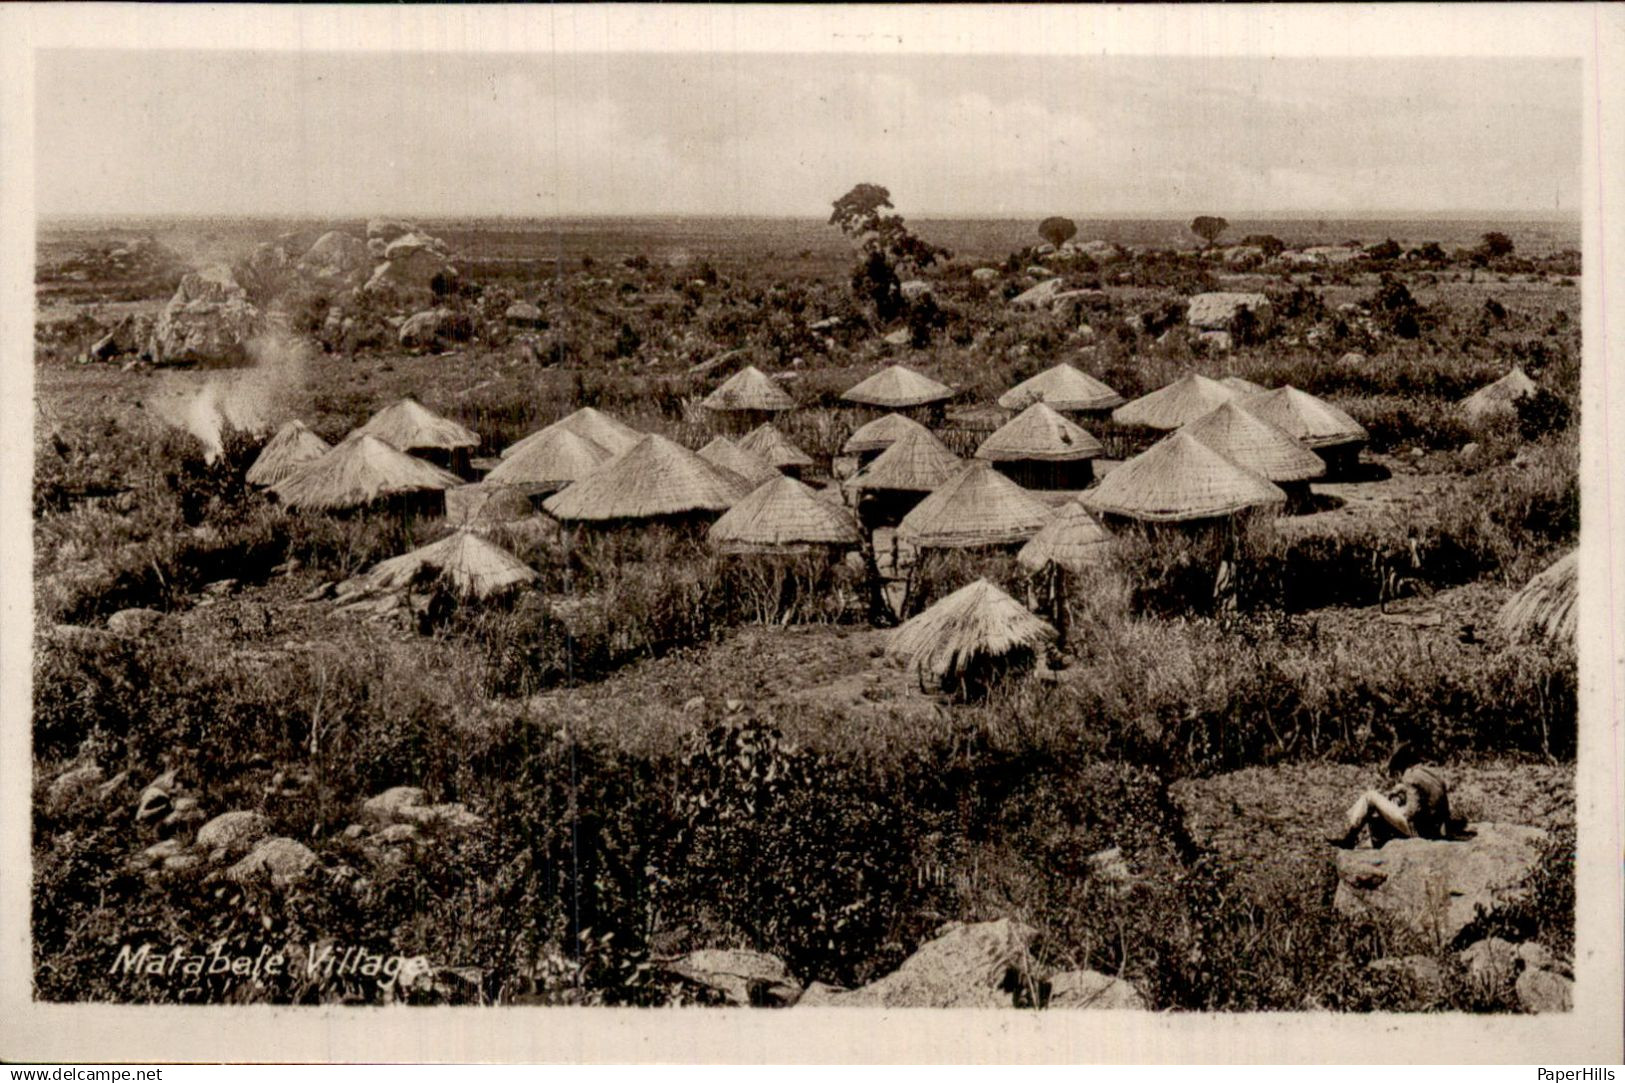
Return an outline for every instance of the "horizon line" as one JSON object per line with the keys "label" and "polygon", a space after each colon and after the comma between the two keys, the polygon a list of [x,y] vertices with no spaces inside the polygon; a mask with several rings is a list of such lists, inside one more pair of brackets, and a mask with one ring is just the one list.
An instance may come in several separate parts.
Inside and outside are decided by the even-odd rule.
{"label": "horizon line", "polygon": [[[242,211],[220,210],[214,211],[36,211],[36,221],[105,218],[296,220],[323,219],[391,218],[429,220],[565,221],[570,220],[642,220],[680,218],[733,220],[822,221],[823,214],[707,211],[530,213],[506,211],[451,212],[445,211]],[[1460,210],[1430,210],[1318,211],[1314,210],[1232,211],[1237,220],[1296,221],[1389,221],[1451,218],[1475,220],[1502,218],[1524,221],[1584,221],[1583,208],[1556,210],[1471,208]],[[1027,221],[1048,215],[1029,213],[915,211],[904,217],[933,221]],[[1136,221],[1183,221],[1186,212],[1139,210],[1125,210],[1066,215],[1076,221],[1097,222]]]}

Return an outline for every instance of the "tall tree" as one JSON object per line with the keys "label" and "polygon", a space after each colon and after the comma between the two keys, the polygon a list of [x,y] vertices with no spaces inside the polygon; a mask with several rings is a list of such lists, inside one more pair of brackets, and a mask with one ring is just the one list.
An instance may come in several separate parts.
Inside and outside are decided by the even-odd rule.
{"label": "tall tree", "polygon": [[1060,216],[1052,216],[1044,219],[1038,226],[1038,232],[1046,241],[1057,248],[1076,235],[1077,231],[1076,225],[1071,219]]}
{"label": "tall tree", "polygon": [[1222,217],[1203,215],[1193,219],[1189,227],[1191,231],[1199,236],[1210,246],[1230,227],[1228,221]]}

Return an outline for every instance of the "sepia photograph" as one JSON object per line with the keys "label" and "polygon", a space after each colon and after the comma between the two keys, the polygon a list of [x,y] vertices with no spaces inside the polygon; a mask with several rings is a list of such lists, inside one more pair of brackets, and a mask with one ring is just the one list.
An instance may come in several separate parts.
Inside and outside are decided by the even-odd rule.
{"label": "sepia photograph", "polygon": [[[12,404],[28,551],[6,555],[7,631],[22,661],[6,823],[27,863],[5,869],[26,910],[22,997],[37,1007],[189,1006],[194,1029],[225,1008],[393,1009],[396,1028],[445,1008],[660,1009],[842,1020],[818,1009],[957,1009],[1110,1021],[1263,1016],[1454,1021],[1572,1015],[1589,965],[1618,1005],[1617,928],[1588,955],[1576,919],[1589,901],[1620,922],[1617,866],[1594,901],[1577,887],[1585,771],[1618,781],[1618,704],[1585,707],[1615,665],[1610,642],[1583,665],[1586,632],[1613,633],[1609,496],[1584,483],[1582,434],[1605,428],[1612,402],[1582,392],[1598,374],[1587,209],[1597,98],[1585,55],[1454,50],[1384,54],[1100,49],[1085,32],[1053,49],[871,46],[857,10],[822,15],[838,31],[757,51],[747,37],[695,33],[658,52],[581,34],[569,49],[440,41],[260,47],[249,33],[202,42],[43,44],[30,52],[32,366]],[[1616,806],[1591,835],[1618,866]]]}

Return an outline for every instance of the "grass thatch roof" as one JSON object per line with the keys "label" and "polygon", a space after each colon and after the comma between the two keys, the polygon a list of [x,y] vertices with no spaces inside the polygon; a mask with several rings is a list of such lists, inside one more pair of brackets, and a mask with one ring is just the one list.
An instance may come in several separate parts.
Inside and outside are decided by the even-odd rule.
{"label": "grass thatch roof", "polygon": [[917,548],[962,548],[1016,544],[1033,537],[1052,515],[1050,506],[994,469],[987,461],[966,462],[959,472],[925,498],[900,521],[897,534]]}
{"label": "grass thatch roof", "polygon": [[1074,500],[1057,510],[1039,531],[1017,554],[1017,561],[1035,572],[1051,562],[1073,572],[1109,560],[1111,535],[1100,525],[1083,505]]}
{"label": "grass thatch roof", "polygon": [[905,433],[916,430],[928,432],[925,426],[903,414],[891,413],[864,424],[854,431],[842,447],[843,453],[853,455],[865,452],[882,451],[889,447]]}
{"label": "grass thatch roof", "polygon": [[1113,514],[1148,522],[1179,522],[1226,516],[1250,508],[1285,503],[1285,493],[1271,482],[1231,461],[1186,432],[1176,432],[1108,473],[1097,487],[1079,497],[1085,507],[1098,513]]}
{"label": "grass thatch roof", "polygon": [[891,409],[907,408],[945,400],[953,397],[954,393],[951,388],[919,373],[899,365],[893,365],[861,381],[840,397],[850,402]]}
{"label": "grass thatch roof", "polygon": [[355,434],[375,436],[401,451],[440,449],[476,448],[480,443],[480,437],[471,430],[428,409],[408,396],[382,409],[357,430]]}
{"label": "grass thatch roof", "polygon": [[1104,452],[1102,445],[1082,427],[1063,416],[1045,402],[1035,402],[990,435],[976,450],[975,458],[994,461],[1073,461],[1095,458]]}
{"label": "grass thatch roof", "polygon": [[555,491],[592,473],[611,457],[611,453],[599,444],[566,428],[551,425],[515,447],[514,453],[502,459],[486,476],[487,483],[517,486],[534,493]]}
{"label": "grass thatch roof", "polygon": [[500,453],[502,458],[509,458],[523,450],[530,442],[540,438],[551,429],[564,428],[601,446],[613,456],[630,449],[643,434],[593,407],[583,407],[544,428],[523,438]]}
{"label": "grass thatch roof", "polygon": [[289,477],[307,464],[319,458],[331,449],[330,445],[297,418],[286,423],[268,440],[246,473],[245,478],[250,484],[261,486],[273,486]]}
{"label": "grass thatch roof", "polygon": [[862,540],[855,518],[843,507],[820,498],[819,494],[798,480],[779,474],[753,490],[722,515],[709,531],[709,540],[725,552],[788,553],[819,547],[856,547]]}
{"label": "grass thatch roof", "polygon": [[708,462],[739,475],[754,487],[782,475],[776,467],[755,453],[743,449],[726,437],[719,435],[699,450],[698,454]]}
{"label": "grass thatch roof", "polygon": [[1264,386],[1238,376],[1232,375],[1221,378],[1218,382],[1242,394],[1257,394],[1268,390]]}
{"label": "grass thatch roof", "polygon": [[1065,363],[1061,363],[1018,384],[1003,394],[997,401],[1000,407],[1011,410],[1021,410],[1036,402],[1042,402],[1059,411],[1103,410],[1120,405],[1125,401],[1120,394],[1099,380]]}
{"label": "grass thatch roof", "polygon": [[454,525],[482,528],[515,522],[529,517],[535,512],[524,488],[487,481],[479,483],[462,485],[446,491],[446,520]]}
{"label": "grass thatch roof", "polygon": [[353,434],[340,444],[271,488],[281,502],[291,507],[317,509],[337,509],[359,507],[392,495],[420,491],[445,490],[462,484],[462,480],[450,472],[407,454],[375,436]]}
{"label": "grass thatch roof", "polygon": [[1239,406],[1235,401],[1222,405],[1205,416],[1184,426],[1181,431],[1195,438],[1239,465],[1273,482],[1296,482],[1324,476],[1327,467],[1322,459],[1284,431]]}
{"label": "grass thatch roof", "polygon": [[1502,607],[1497,616],[1497,625],[1511,638],[1541,637],[1560,643],[1573,643],[1577,632],[1579,571],[1578,551],[1572,551],[1535,576]]}
{"label": "grass thatch roof", "polygon": [[537,573],[510,553],[468,529],[458,529],[445,538],[402,555],[381,562],[366,572],[341,585],[340,592],[396,590],[410,585],[422,574],[437,574],[438,579],[449,584],[461,595],[481,598],[536,580]]}
{"label": "grass thatch roof", "polygon": [[1475,392],[1462,402],[1461,409],[1469,421],[1477,422],[1498,414],[1509,414],[1515,412],[1514,404],[1518,398],[1534,394],[1539,386],[1520,368],[1515,368],[1506,375]]}
{"label": "grass thatch roof", "polygon": [[929,674],[939,682],[950,681],[966,673],[978,659],[998,659],[1020,649],[1033,650],[1055,637],[1055,630],[1006,593],[982,578],[941,600],[894,630],[887,641],[886,654],[906,660],[915,673]]}
{"label": "grass thatch roof", "polygon": [[1113,411],[1112,418],[1119,423],[1161,429],[1175,429],[1208,413],[1237,395],[1236,391],[1220,382],[1195,373],[1189,373],[1167,386],[1143,396]]}
{"label": "grass thatch roof", "polygon": [[962,462],[928,430],[922,428],[907,432],[847,482],[848,487],[853,489],[929,492],[944,484],[959,468]]}
{"label": "grass thatch roof", "polygon": [[544,501],[544,509],[560,520],[598,522],[645,519],[726,510],[749,491],[749,483],[736,474],[716,466],[663,436],[648,434],[627,451],[608,461],[598,470]]}
{"label": "grass thatch roof", "polygon": [[775,381],[752,365],[740,370],[720,385],[700,403],[712,411],[765,411],[774,412],[793,409],[795,402]]}
{"label": "grass thatch roof", "polygon": [[1311,449],[1316,449],[1363,442],[1368,439],[1368,432],[1348,414],[1317,397],[1289,385],[1259,394],[1237,398],[1238,404],[1248,411],[1279,428]]}
{"label": "grass thatch roof", "polygon": [[742,450],[752,453],[768,462],[777,469],[788,467],[805,467],[813,465],[813,459],[792,443],[772,423],[764,423],[743,437],[738,443]]}

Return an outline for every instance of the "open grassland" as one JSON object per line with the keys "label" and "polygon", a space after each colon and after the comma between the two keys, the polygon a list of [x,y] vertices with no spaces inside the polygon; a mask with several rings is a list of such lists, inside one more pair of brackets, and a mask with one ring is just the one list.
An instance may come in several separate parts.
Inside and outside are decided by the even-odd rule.
{"label": "open grassland", "polygon": [[[1136,257],[1068,273],[1073,286],[1101,289],[1082,310],[1021,312],[1007,302],[1026,282],[1020,237],[1001,224],[959,224],[961,249],[1002,270],[990,291],[957,259],[933,277],[940,314],[915,346],[885,343],[851,298],[848,248],[828,226],[695,223],[662,226],[435,224],[471,258],[459,304],[486,332],[426,353],[399,348],[381,311],[354,310],[357,330],[314,351],[290,383],[291,411],[332,441],[405,393],[479,433],[486,456],[584,404],[696,448],[712,433],[698,401],[731,367],[692,371],[723,354],[778,372],[800,407],[781,427],[827,471],[859,418],[837,395],[881,364],[898,360],[953,385],[967,408],[1064,359],[1134,398],[1190,371],[1296,386],[1344,408],[1371,432],[1372,479],[1319,485],[1320,510],[1264,524],[1237,570],[1237,608],[1215,612],[1210,585],[1169,554],[1127,546],[1117,571],[1070,582],[1071,643],[1045,679],[997,687],[984,703],[950,703],[886,660],[851,568],[822,572],[792,624],[778,621],[779,587],[750,565],[667,531],[565,550],[547,536],[505,539],[541,576],[537,589],[498,606],[465,609],[426,633],[303,600],[316,588],[444,533],[438,522],[291,515],[243,484],[258,441],[229,431],[220,462],[166,417],[219,372],[135,371],[73,361],[117,306],[159,306],[175,284],[167,263],[117,281],[56,277],[100,233],[64,230],[45,239],[36,372],[34,757],[35,989],[43,999],[311,1001],[378,998],[376,987],[114,981],[106,957],[121,942],[306,942],[325,937],[474,970],[482,1000],[659,1004],[694,995],[653,963],[693,947],[745,946],[781,955],[798,978],[853,986],[887,972],[944,921],[1013,916],[1035,925],[1046,960],[1126,976],[1160,1009],[1510,1008],[1510,994],[1474,991],[1444,945],[1332,912],[1332,865],[1316,838],[1398,736],[1427,741],[1474,819],[1539,825],[1556,838],[1533,908],[1497,918],[1562,953],[1573,933],[1560,875],[1572,837],[1576,683],[1572,650],[1508,640],[1493,627],[1497,607],[1578,538],[1579,290],[1555,263],[1392,269],[1422,312],[1416,335],[1400,336],[1369,314],[1383,268],[1236,274],[1197,258]],[[204,815],[255,807],[318,855],[316,873],[295,887],[221,883],[203,866],[155,878],[130,862],[152,840],[129,822],[139,788],[166,769],[186,781]],[[1280,313],[1274,333],[1225,353],[1147,318],[1191,291],[1267,287]],[[427,832],[383,861],[345,832],[368,797],[404,784],[482,816],[471,832]],[[1458,400],[1520,364],[1569,412],[1469,427]],[[1028,577],[1007,555],[940,560],[916,585],[920,606],[982,575],[1026,599]],[[130,778],[111,804],[55,802],[50,781],[88,761]],[[1425,990],[1369,963],[1421,951],[1447,963],[1445,988]],[[166,614],[155,631],[134,639],[99,631],[108,615],[134,606]],[[278,310],[292,337],[320,337],[321,301],[290,298]],[[188,254],[240,245],[246,226],[190,226]],[[1141,886],[1125,897],[1088,858],[1118,848]],[[971,409],[951,415],[943,436],[968,453],[987,424]],[[546,325],[521,336],[495,319],[516,298],[536,304]],[[1145,440],[1109,424],[1092,428],[1120,458]],[[1543,260],[1563,245],[1518,234],[1520,255]],[[1451,222],[1400,239],[1454,241]]]}

